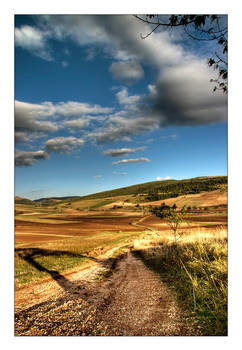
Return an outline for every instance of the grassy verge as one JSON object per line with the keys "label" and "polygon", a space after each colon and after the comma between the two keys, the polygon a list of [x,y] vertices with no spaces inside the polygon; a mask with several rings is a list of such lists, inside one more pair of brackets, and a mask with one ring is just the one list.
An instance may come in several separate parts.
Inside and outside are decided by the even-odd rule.
{"label": "grassy verge", "polygon": [[[145,244],[144,240],[140,242],[139,247],[139,239],[134,246],[136,252],[148,266],[159,273],[163,281],[169,284],[181,306],[190,312],[199,322],[202,328],[204,335],[227,335],[227,239],[226,232],[222,230],[210,232],[206,231],[193,231],[192,233],[184,235],[181,240],[175,243],[171,237],[156,238],[153,242],[155,246],[143,249]],[[152,245],[152,239],[151,237],[148,244]]]}
{"label": "grassy verge", "polygon": [[18,249],[18,245],[16,246],[15,253],[15,280],[16,286],[20,286],[24,284],[48,277],[83,264],[90,264],[98,262],[98,256],[117,246],[125,246],[131,243],[133,239],[138,237],[140,233],[134,232],[105,232],[98,234],[94,234],[82,237],[72,238],[49,242],[21,245]]}

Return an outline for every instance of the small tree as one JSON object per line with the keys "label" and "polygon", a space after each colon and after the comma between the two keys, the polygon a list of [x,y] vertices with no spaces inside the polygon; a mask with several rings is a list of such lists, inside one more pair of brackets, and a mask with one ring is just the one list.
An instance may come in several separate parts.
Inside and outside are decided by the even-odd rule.
{"label": "small tree", "polygon": [[177,209],[177,205],[174,203],[172,207],[172,209],[176,210]]}
{"label": "small tree", "polygon": [[175,210],[175,209],[168,206],[162,206],[160,207],[156,207],[151,210],[156,216],[161,218],[165,220],[171,229],[172,231],[175,242],[177,242],[180,238],[183,233],[178,231],[181,225],[184,221],[184,217],[185,213],[183,208],[180,213]]}

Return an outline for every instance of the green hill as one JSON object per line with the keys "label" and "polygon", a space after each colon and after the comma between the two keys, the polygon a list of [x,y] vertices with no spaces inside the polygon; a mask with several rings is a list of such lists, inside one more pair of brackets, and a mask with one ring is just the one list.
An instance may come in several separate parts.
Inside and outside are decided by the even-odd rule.
{"label": "green hill", "polygon": [[210,191],[215,190],[221,187],[222,185],[227,184],[227,176],[217,176],[215,177],[200,177],[182,180],[174,180],[154,181],[120,188],[79,197],[66,199],[73,202],[75,201],[93,199],[101,199],[111,197],[123,196],[128,195],[147,195],[147,200],[157,200],[174,196],[178,196],[184,194],[199,193],[203,191]]}
{"label": "green hill", "polygon": [[169,198],[176,197],[180,195],[191,194],[199,193],[205,191],[212,191],[221,188],[221,186],[227,185],[227,176],[214,176],[212,177],[198,177],[189,179],[179,180],[172,180],[154,181],[120,188],[112,190],[105,191],[84,196],[57,197],[41,198],[34,201],[35,202],[39,202],[43,204],[50,204],[70,202],[74,202],[82,200],[99,199],[121,196],[132,195],[134,196],[143,195],[147,201],[152,201],[156,200]]}
{"label": "green hill", "polygon": [[24,198],[17,196],[15,196],[14,200],[15,204],[20,204],[31,205],[35,205],[35,202],[29,199]]}

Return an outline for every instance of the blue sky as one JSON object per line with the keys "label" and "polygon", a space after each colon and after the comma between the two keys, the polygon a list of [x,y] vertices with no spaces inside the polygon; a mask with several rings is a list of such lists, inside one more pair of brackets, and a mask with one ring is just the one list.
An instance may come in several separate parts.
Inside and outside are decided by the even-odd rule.
{"label": "blue sky", "polygon": [[15,195],[33,199],[51,196],[82,195],[159,179],[181,179],[199,176],[227,175],[227,96],[220,92],[212,93],[213,85],[208,81],[216,75],[206,64],[208,51],[215,49],[205,42],[192,42],[180,31],[157,31],[143,41],[140,37],[140,33],[147,33],[150,28],[130,15],[118,16],[69,16],[28,16],[16,15],[15,21]]}

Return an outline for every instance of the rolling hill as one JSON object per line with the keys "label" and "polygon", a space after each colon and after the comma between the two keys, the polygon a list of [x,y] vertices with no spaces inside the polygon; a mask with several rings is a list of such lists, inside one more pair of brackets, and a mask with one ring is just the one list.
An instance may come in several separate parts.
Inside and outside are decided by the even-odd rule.
{"label": "rolling hill", "polygon": [[69,202],[71,203],[81,201],[89,200],[110,198],[122,196],[131,196],[139,198],[139,201],[147,202],[151,202],[159,200],[163,200],[169,198],[175,198],[184,195],[197,194],[203,192],[215,191],[223,188],[227,191],[227,176],[215,176],[211,177],[198,177],[189,179],[179,180],[174,179],[161,181],[155,181],[133,185],[112,190],[96,193],[84,196],[49,197],[37,199],[33,201],[19,197],[15,197],[15,204],[31,204],[54,205]]}

